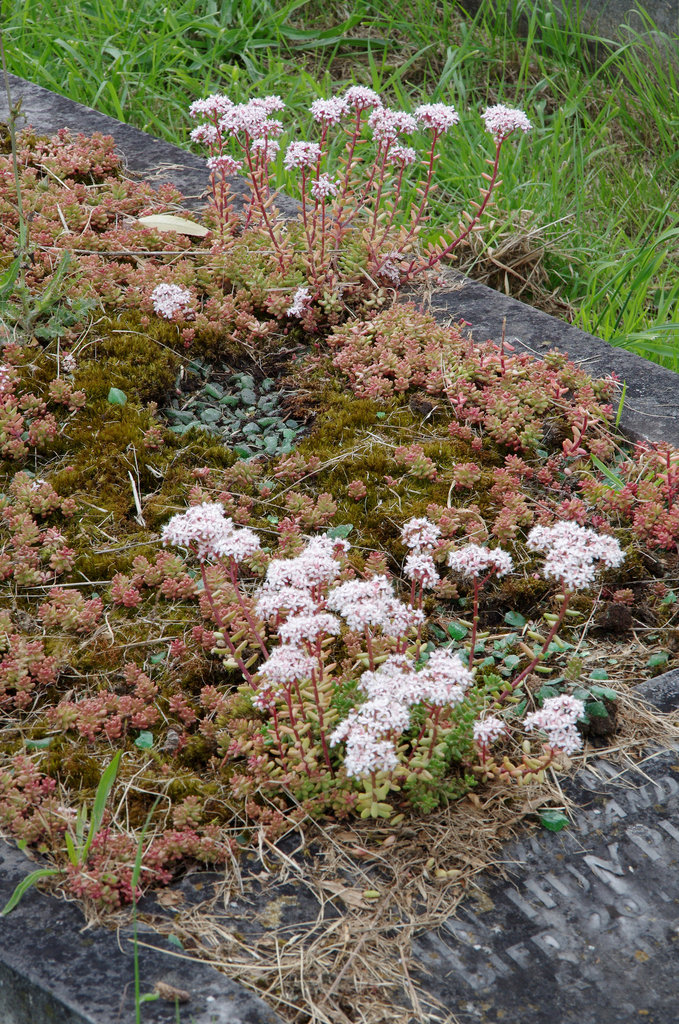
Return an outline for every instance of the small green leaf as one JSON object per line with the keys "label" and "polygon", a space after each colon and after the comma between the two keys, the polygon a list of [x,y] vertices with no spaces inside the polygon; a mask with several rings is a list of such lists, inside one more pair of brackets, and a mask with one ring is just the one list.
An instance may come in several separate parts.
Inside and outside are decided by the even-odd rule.
{"label": "small green leaf", "polygon": [[616,691],[608,687],[604,687],[596,685],[591,686],[591,692],[593,696],[611,701],[617,700],[618,695]]}
{"label": "small green leaf", "polygon": [[604,476],[613,490],[620,491],[624,486],[624,481],[615,473],[606,466],[598,457],[591,455],[590,457],[593,464]]}
{"label": "small green leaf", "polygon": [[160,998],[160,994],[157,991],[152,993],[147,993],[140,995],[139,1000],[139,1004],[158,1000]]}
{"label": "small green leaf", "polygon": [[124,406],[127,401],[127,396],[123,391],[115,387],[111,387],[108,394],[108,402],[113,405],[117,405]]}
{"label": "small green leaf", "polygon": [[336,538],[344,539],[350,535],[353,530],[353,524],[341,524],[331,529],[327,532],[327,536],[331,539],[338,539]]}
{"label": "small green leaf", "polygon": [[511,654],[504,657],[504,663],[508,669],[515,669],[520,662],[520,658],[516,655]]}
{"label": "small green leaf", "polygon": [[151,664],[157,664],[162,662],[166,659],[166,655],[165,651],[160,653],[157,653],[150,656],[149,660]]}
{"label": "small green leaf", "polygon": [[519,628],[524,626],[526,623],[525,617],[518,612],[509,610],[504,616],[504,620],[508,625]]}
{"label": "small green leaf", "polygon": [[555,697],[559,695],[559,691],[552,686],[544,685],[536,692],[536,697],[540,705],[547,699]]}
{"label": "small green leaf", "polygon": [[381,420],[386,418],[387,414],[387,413],[382,411],[378,411],[376,414],[376,418],[380,419]]}
{"label": "small green leaf", "polygon": [[609,675],[605,669],[594,669],[590,674],[589,678],[592,680],[605,680],[609,679]]}
{"label": "small green leaf", "polygon": [[172,933],[167,936],[167,941],[178,948],[183,950],[184,948],[183,944],[180,938]]}
{"label": "small green leaf", "polygon": [[540,813],[540,822],[544,829],[554,832],[558,832],[568,826],[569,820],[566,815],[561,812],[548,810]]}
{"label": "small green leaf", "polygon": [[150,749],[153,745],[153,734],[149,731],[142,731],[134,741],[135,745],[141,749]]}
{"label": "small green leaf", "polygon": [[651,655],[647,662],[648,667],[655,667],[666,664],[669,659],[669,652],[660,652],[655,654]]}
{"label": "small green leaf", "polygon": [[585,708],[587,715],[591,717],[596,717],[603,718],[608,717],[608,710],[603,702],[599,701],[588,701]]}
{"label": "small green leaf", "polygon": [[27,749],[44,749],[48,748],[55,737],[45,737],[38,739],[25,739],[25,745]]}
{"label": "small green leaf", "polygon": [[456,641],[460,641],[465,638],[468,632],[468,628],[460,623],[451,622],[448,623],[446,628],[449,636]]}

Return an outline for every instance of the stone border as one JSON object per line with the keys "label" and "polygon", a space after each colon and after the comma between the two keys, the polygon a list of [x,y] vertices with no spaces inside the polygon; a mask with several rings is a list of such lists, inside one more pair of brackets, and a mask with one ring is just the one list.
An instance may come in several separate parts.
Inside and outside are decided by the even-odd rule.
{"label": "stone border", "polygon": [[[0,918],[0,1016],[5,1024],[21,1024],[56,1018],[63,1024],[128,1024],[134,1007],[131,929],[122,929],[118,938],[101,928],[82,931],[82,914],[76,905],[53,900],[32,889],[8,918]],[[552,347],[566,352],[597,378],[616,374],[628,385],[620,425],[631,437],[679,444],[679,376],[461,275],[454,275],[454,285],[435,293],[432,311],[441,321],[468,320],[474,340],[500,339],[505,318],[508,342],[539,357]],[[53,133],[63,126],[90,133],[97,131],[112,135],[125,156],[128,170],[156,183],[171,181],[186,195],[188,208],[200,208],[208,182],[204,160],[100,113],[10,75],[13,100],[21,99],[21,115],[40,133]],[[177,951],[153,931],[153,945],[166,949],[171,956],[141,948],[139,958],[143,992],[151,992],[157,980],[189,992],[192,1000],[186,1005],[193,1024],[281,1024],[281,1020],[260,999],[212,968],[177,958]],[[0,899],[4,903],[33,866],[15,847],[0,843]],[[642,697],[664,710],[675,706],[679,698],[679,669],[640,685]],[[150,1024],[171,1024],[175,1019],[174,1005],[160,1001],[144,1004],[144,1020]],[[297,206],[289,197],[280,203],[284,213],[293,213]],[[233,178],[236,194],[245,197],[246,184]],[[8,111],[4,100],[0,98],[0,120]]]}
{"label": "stone border", "polygon": [[[3,1024],[47,1024],[48,1020],[64,1024],[130,1024],[135,1019],[134,960],[131,927],[115,933],[100,927],[85,929],[82,912],[77,904],[54,899],[31,888],[7,917],[0,918],[0,1019]],[[189,995],[189,1000],[180,1004],[181,1020],[197,1024],[282,1024],[281,1018],[256,995],[211,966],[180,957],[181,951],[149,927],[139,924],[139,940],[159,948],[159,952],[140,946],[138,956],[142,994],[153,992],[157,981]],[[0,906],[5,904],[20,881],[37,866],[15,847],[0,841]],[[143,1004],[143,1024],[175,1024],[175,1002],[160,999]]]}
{"label": "stone border", "polygon": [[[557,16],[563,16],[565,12],[571,15],[575,6],[579,7],[582,27],[587,32],[619,42],[626,42],[630,36],[626,30],[650,35],[641,12],[642,8],[652,18],[656,29],[652,34],[662,43],[662,34],[676,37],[679,32],[679,3],[675,0],[649,0],[645,3],[639,3],[634,0],[579,0],[578,6],[567,0],[554,0],[554,6]],[[461,6],[470,14],[475,15],[485,0],[461,0]],[[494,0],[494,6],[500,6],[500,0]],[[512,3],[506,6],[511,12]]]}

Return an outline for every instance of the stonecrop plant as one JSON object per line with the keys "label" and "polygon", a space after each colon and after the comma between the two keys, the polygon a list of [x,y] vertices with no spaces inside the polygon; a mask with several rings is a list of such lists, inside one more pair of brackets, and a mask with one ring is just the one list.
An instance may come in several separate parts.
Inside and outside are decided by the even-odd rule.
{"label": "stonecrop plant", "polygon": [[[10,154],[0,159],[0,576],[1,827],[51,857],[66,891],[112,909],[132,900],[140,826],[153,817],[142,848],[143,884],[168,882],[183,863],[223,863],[259,835],[271,840],[312,818],[364,819],[364,826],[396,827],[496,781],[535,782],[579,752],[592,720],[615,701],[615,691],[578,675],[572,627],[596,618],[600,607],[623,634],[636,613],[660,632],[673,623],[672,573],[679,534],[679,452],[667,445],[633,444],[615,432],[616,379],[594,380],[559,352],[538,360],[504,343],[475,343],[460,324],[444,327],[398,291],[434,269],[479,229],[497,194],[503,146],[531,128],[525,113],[496,104],[481,115],[495,147],[482,195],[455,231],[423,244],[438,154],[458,129],[458,114],[450,104],[423,104],[411,113],[388,109],[372,90],[359,86],[312,105],[313,139],[285,135],[278,96],[237,104],[220,95],[193,103],[194,141],[207,146],[213,199],[200,224],[171,185],[156,188],[125,178],[111,139],[59,133],[46,140],[27,129],[15,137],[17,181]],[[82,805],[96,800],[100,777],[115,762],[111,804],[99,808],[96,833],[84,844]],[[297,192],[295,210],[281,195],[282,186]]]}
{"label": "stonecrop plant", "polygon": [[[201,122],[191,133],[192,140],[207,146],[216,228],[222,245],[228,245],[237,223],[229,178],[244,172],[250,189],[241,230],[260,233],[270,247],[281,279],[301,268],[308,281],[297,289],[287,313],[313,327],[313,307],[328,313],[342,304],[345,292],[364,287],[366,277],[376,287],[398,288],[452,254],[470,233],[482,229],[482,217],[491,205],[499,180],[500,157],[503,145],[513,133],[528,131],[532,125],[524,112],[501,105],[490,106],[480,115],[496,146],[479,203],[472,203],[473,213],[464,213],[457,231],[428,246],[425,254],[417,250],[418,237],[426,220],[428,199],[435,184],[435,170],[440,140],[460,122],[455,107],[440,102],[421,104],[411,113],[386,107],[375,90],[355,85],[339,96],[314,101],[310,111],[318,133],[318,140],[290,139],[283,144],[284,123],[273,115],[286,109],[281,97],[272,95],[238,104],[218,93],[193,103],[189,113]],[[286,170],[298,176],[300,223],[282,221],[276,206],[279,152]],[[427,138],[423,151],[406,144],[414,134]]]}
{"label": "stonecrop plant", "polygon": [[[247,685],[241,689],[253,712],[227,746],[223,761],[237,763],[228,783],[236,796],[254,796],[258,791],[282,809],[279,795],[288,792],[318,812],[327,806],[342,814],[354,809],[362,816],[403,820],[403,802],[428,809],[462,792],[480,776],[540,777],[560,753],[574,754],[583,744],[575,723],[584,716],[585,703],[569,695],[552,699],[522,721],[497,715],[514,707],[519,686],[541,660],[562,623],[574,591],[592,584],[597,564],[617,568],[625,558],[617,540],[570,522],[530,530],[527,548],[547,552],[542,574],[562,585],[561,610],[547,638],[529,663],[500,689],[474,685],[474,652],[478,621],[478,590],[491,575],[503,576],[513,570],[512,556],[500,547],[491,549],[471,543],[449,553],[446,564],[474,582],[473,632],[467,666],[456,652],[422,643],[424,595],[441,581],[436,561],[447,549],[439,528],[426,518],[412,518],[402,527],[401,541],[408,550],[403,572],[412,585],[406,600],[400,599],[388,574],[375,572],[358,579],[347,561],[348,541],[328,534],[309,537],[294,557],[268,558],[263,584],[249,596],[239,581],[239,565],[263,554],[256,532],[236,526],[219,503],[203,502],[174,517],[162,529],[163,542],[189,549],[199,562],[205,595],[217,627],[215,650],[230,668],[238,668]],[[503,734],[522,728],[546,733],[542,754],[494,762],[489,749]],[[465,761],[467,775],[449,777]],[[251,800],[250,811],[257,817],[257,805]]]}

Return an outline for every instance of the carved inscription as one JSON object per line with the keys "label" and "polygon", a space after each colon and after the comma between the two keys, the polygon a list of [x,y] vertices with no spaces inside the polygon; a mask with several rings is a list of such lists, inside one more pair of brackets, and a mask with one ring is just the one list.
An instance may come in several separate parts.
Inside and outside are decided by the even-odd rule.
{"label": "carved inscription", "polygon": [[[577,776],[584,808],[576,812],[574,826],[560,834],[541,833],[509,847],[506,862],[510,882],[484,881],[484,911],[479,911],[469,899],[436,935],[427,932],[415,942],[415,956],[437,981],[427,987],[440,997],[445,991],[450,1009],[463,1008],[465,998],[494,995],[500,1007],[507,983],[526,977],[526,1021],[532,1021],[529,997],[536,975],[583,993],[606,984],[614,972],[628,1000],[615,1006],[599,1023],[633,1018],[665,1023],[664,1015],[654,1016],[653,1006],[662,1004],[663,993],[634,993],[628,979],[657,960],[659,968],[676,955],[675,970],[679,969],[679,846],[679,779],[672,770],[674,755],[663,755],[652,767],[655,775],[638,786],[639,774],[621,773],[611,765],[597,763]],[[534,1018],[556,1024],[591,1019],[574,1007],[572,1016]],[[450,994],[460,995],[453,1007]]]}

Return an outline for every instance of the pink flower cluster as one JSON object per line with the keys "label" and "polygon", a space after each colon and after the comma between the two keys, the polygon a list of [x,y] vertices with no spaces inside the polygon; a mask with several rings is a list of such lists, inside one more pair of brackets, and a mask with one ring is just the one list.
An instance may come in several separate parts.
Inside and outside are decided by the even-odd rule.
{"label": "pink flower cluster", "polygon": [[563,695],[546,699],[541,709],[525,716],[524,724],[527,731],[538,729],[546,733],[551,747],[570,755],[582,748],[582,738],[576,727],[576,722],[583,717],[585,708],[583,701],[568,695]]}
{"label": "pink flower cluster", "polygon": [[459,123],[460,118],[453,105],[446,105],[441,103],[419,105],[414,112],[417,120],[422,124],[440,134],[444,133],[454,126]]}
{"label": "pink flower cluster", "polygon": [[514,130],[519,130],[525,133],[531,129],[532,125],[524,111],[516,108],[509,108],[501,103],[487,108],[482,114],[486,129],[497,141],[501,141],[508,137]]}
{"label": "pink flower cluster", "polygon": [[237,562],[243,561],[260,548],[259,538],[252,530],[245,528],[239,529],[235,527],[232,519],[224,517],[223,506],[219,503],[204,502],[188,509],[185,513],[176,515],[162,528],[161,535],[164,546],[170,544],[191,549],[201,563],[209,559],[227,558]]}
{"label": "pink flower cluster", "polygon": [[551,527],[535,526],[527,536],[527,548],[548,553],[543,568],[544,577],[560,580],[567,589],[579,589],[587,587],[593,582],[596,568],[594,562],[601,562],[610,568],[619,567],[625,556],[616,538],[599,534],[574,522],[566,521]]}

